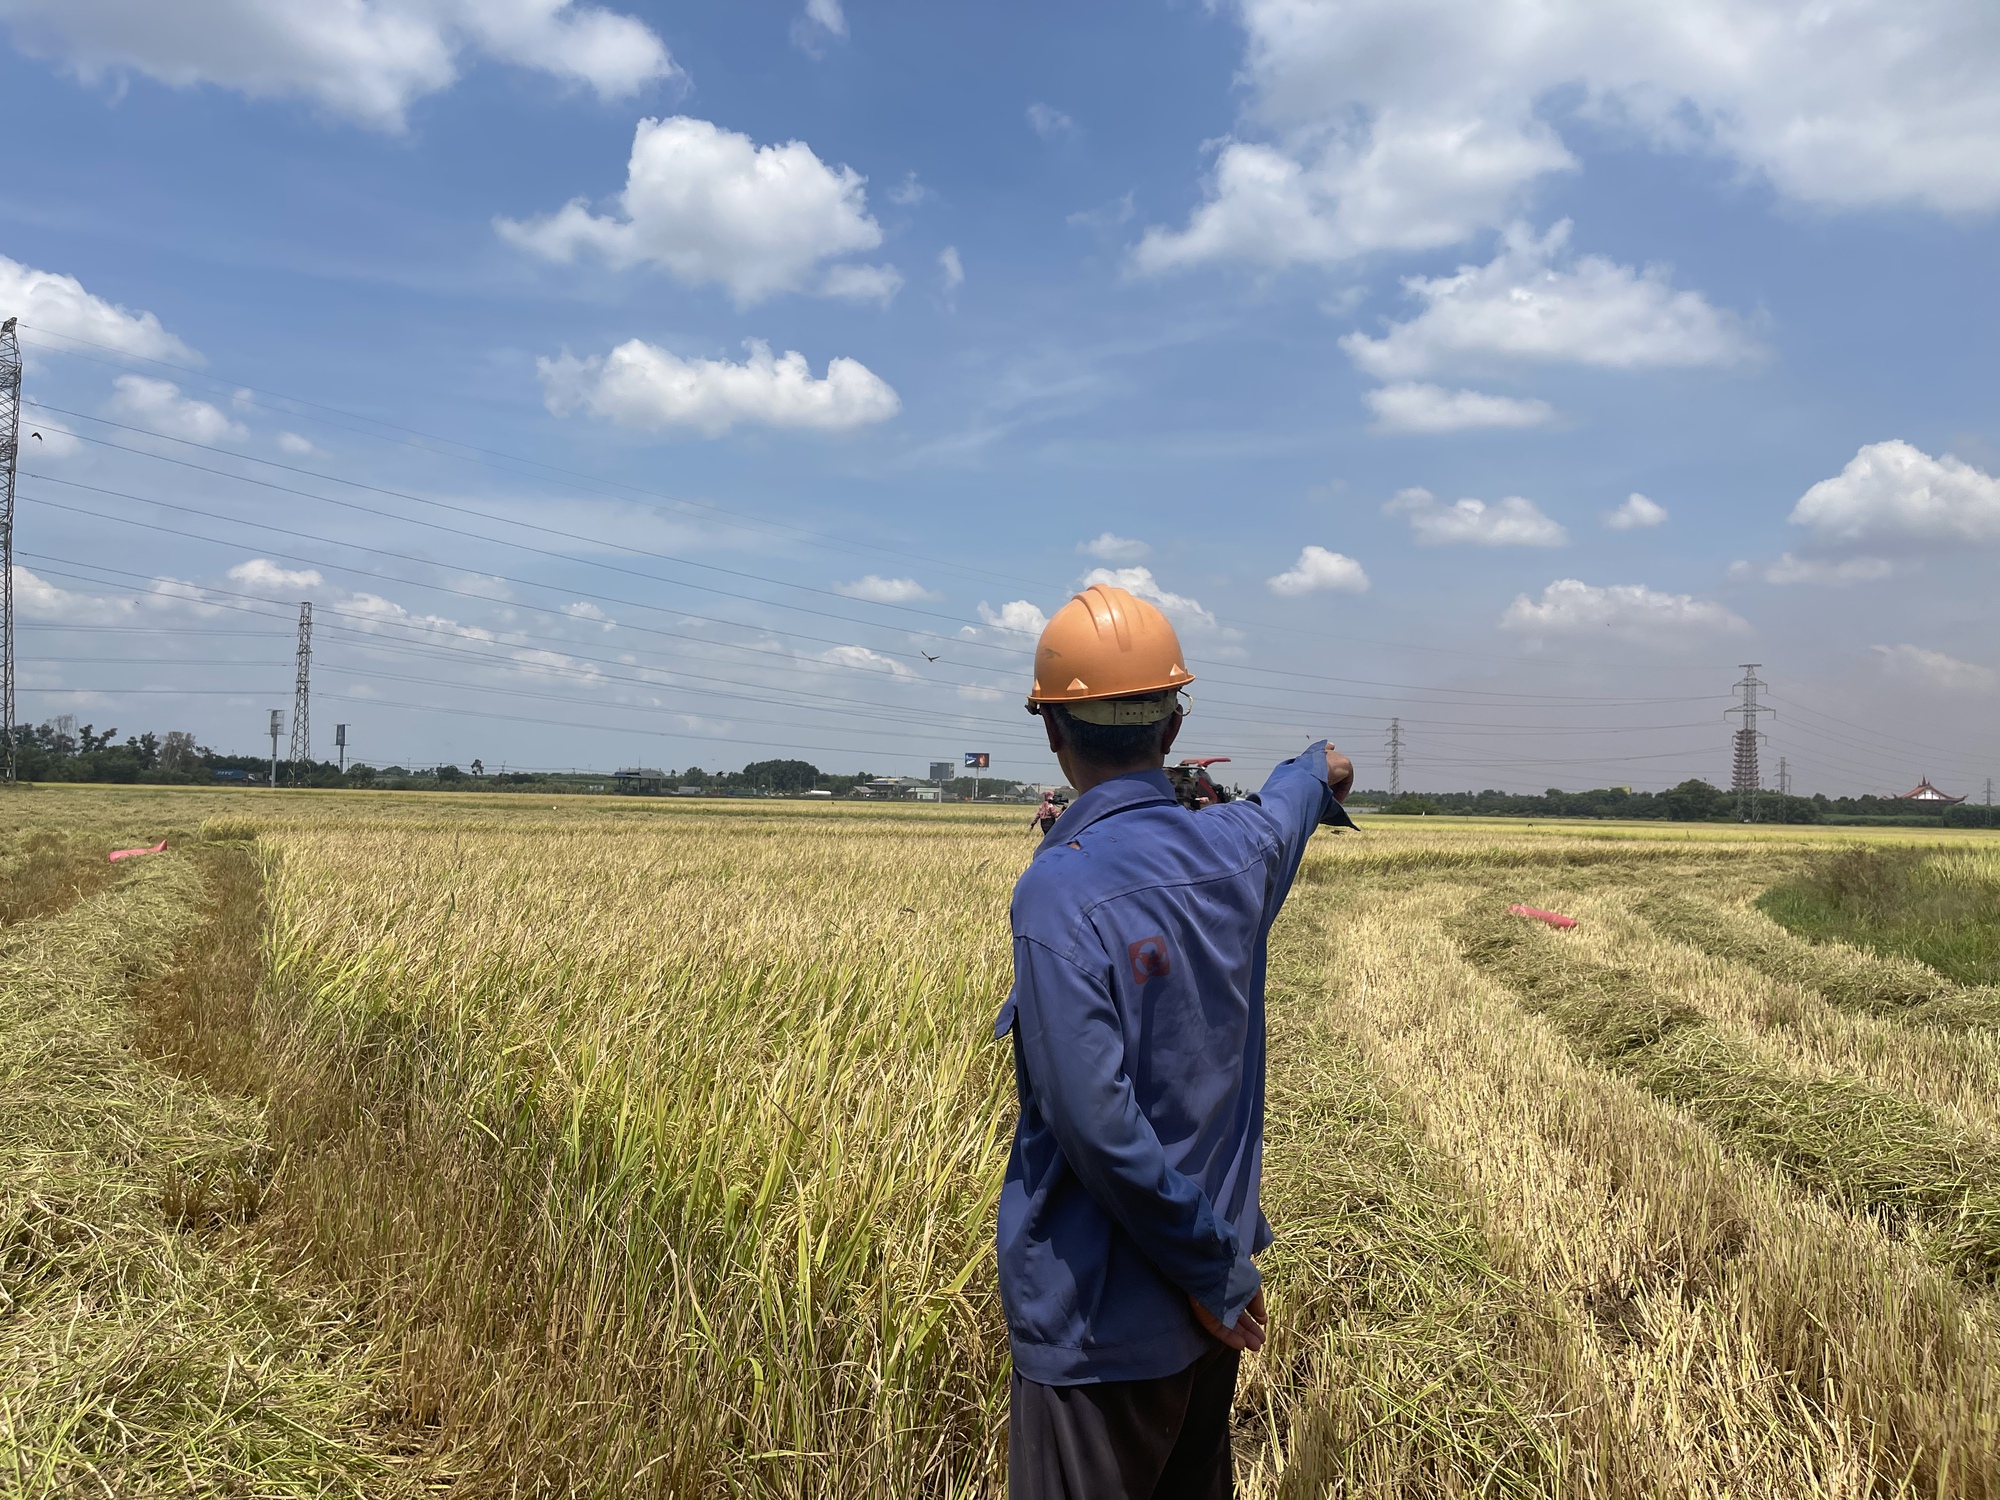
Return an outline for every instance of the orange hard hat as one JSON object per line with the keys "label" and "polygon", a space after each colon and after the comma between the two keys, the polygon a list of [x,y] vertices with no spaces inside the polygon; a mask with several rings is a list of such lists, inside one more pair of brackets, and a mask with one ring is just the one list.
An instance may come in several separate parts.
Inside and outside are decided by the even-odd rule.
{"label": "orange hard hat", "polygon": [[1067,704],[1172,693],[1195,680],[1185,666],[1177,634],[1165,615],[1154,605],[1119,587],[1098,582],[1078,593],[1049,620],[1038,641],[1029,708],[1051,703]]}

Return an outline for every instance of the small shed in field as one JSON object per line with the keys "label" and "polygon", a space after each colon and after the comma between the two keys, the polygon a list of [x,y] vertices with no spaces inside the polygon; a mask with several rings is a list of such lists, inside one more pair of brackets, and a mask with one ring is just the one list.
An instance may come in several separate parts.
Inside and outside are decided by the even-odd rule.
{"label": "small shed in field", "polygon": [[614,789],[621,794],[660,795],[667,790],[667,775],[662,769],[641,767],[621,769],[613,774]]}

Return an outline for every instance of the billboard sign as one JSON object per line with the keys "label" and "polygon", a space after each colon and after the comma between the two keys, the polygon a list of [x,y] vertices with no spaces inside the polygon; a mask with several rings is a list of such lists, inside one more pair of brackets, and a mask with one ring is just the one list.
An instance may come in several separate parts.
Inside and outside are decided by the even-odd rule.
{"label": "billboard sign", "polygon": [[954,766],[948,761],[930,762],[928,780],[940,783],[953,779]]}
{"label": "billboard sign", "polygon": [[990,752],[964,752],[964,766],[971,769],[982,770],[990,768]]}

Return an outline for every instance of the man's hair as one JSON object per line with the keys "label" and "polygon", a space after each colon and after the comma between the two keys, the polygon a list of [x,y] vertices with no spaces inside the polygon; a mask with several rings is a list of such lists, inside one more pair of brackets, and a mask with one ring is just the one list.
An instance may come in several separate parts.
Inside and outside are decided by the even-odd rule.
{"label": "man's hair", "polygon": [[1043,712],[1053,716],[1061,729],[1064,740],[1082,760],[1096,766],[1126,766],[1147,758],[1159,751],[1161,738],[1172,718],[1172,713],[1150,724],[1108,725],[1092,723],[1078,718],[1059,703],[1044,704]]}

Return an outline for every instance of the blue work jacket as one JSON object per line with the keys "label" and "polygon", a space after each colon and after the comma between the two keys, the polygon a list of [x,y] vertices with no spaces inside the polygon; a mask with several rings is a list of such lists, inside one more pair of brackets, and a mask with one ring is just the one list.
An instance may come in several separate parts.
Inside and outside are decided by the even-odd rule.
{"label": "blue work jacket", "polygon": [[1261,1285],[1251,1257],[1273,1238],[1259,1205],[1265,1078],[1265,984],[1268,938],[1313,829],[1323,821],[1349,823],[1327,786],[1324,742],[1277,768],[1256,797],[1191,812],[1179,805],[1163,771],[1128,774],[1084,791],[1054,823],[1015,888],[1011,912],[1016,980],[995,1025],[996,1038],[1012,1033],[1020,1114],[997,1212],[999,1286],[1016,1369],[1026,1379],[1055,1386],[1160,1377],[1182,1370],[1213,1346],[1188,1305],[1191,1296],[1229,1327]]}

